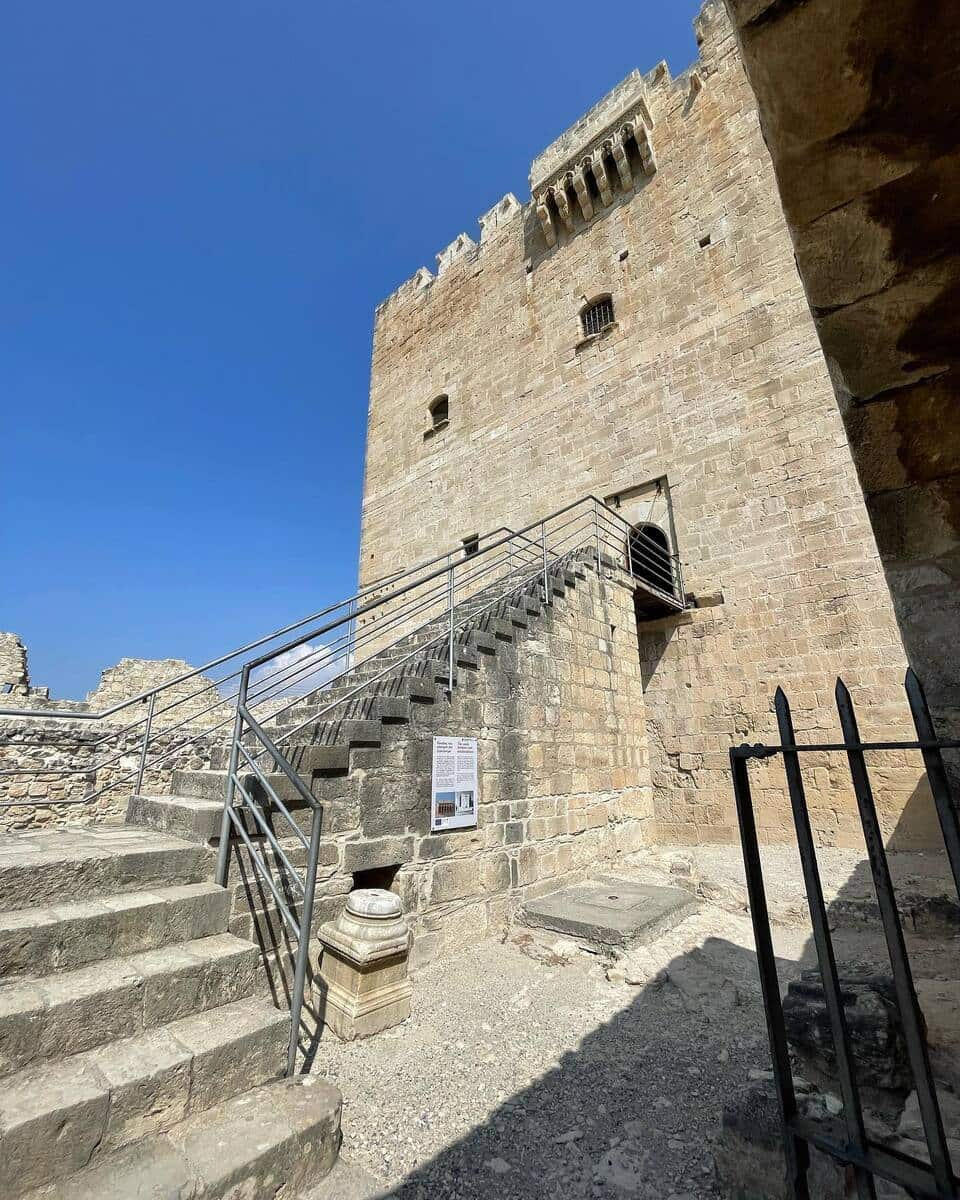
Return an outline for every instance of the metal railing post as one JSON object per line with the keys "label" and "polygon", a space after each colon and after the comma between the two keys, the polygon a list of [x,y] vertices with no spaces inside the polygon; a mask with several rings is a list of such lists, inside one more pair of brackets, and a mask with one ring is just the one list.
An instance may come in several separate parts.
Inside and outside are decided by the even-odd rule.
{"label": "metal railing post", "polygon": [[299,927],[299,935],[291,1002],[291,1031],[287,1064],[287,1075],[292,1076],[295,1071],[300,1029],[300,1023],[309,957],[312,917],[320,843],[322,811],[315,808],[313,816]]}
{"label": "metal railing post", "polygon": [[601,569],[601,545],[600,518],[599,509],[595,500],[593,502],[595,535],[596,543],[597,560],[596,567],[598,575]]}
{"label": "metal railing post", "polygon": [[684,601],[685,597],[684,585],[682,569],[679,553],[675,553],[670,557],[675,569],[675,576],[676,596],[680,601]]}
{"label": "metal railing post", "polygon": [[787,1183],[793,1200],[809,1200],[807,1174],[810,1159],[808,1146],[795,1134],[793,1126],[798,1110],[793,1080],[763,876],[759,844],[752,801],[747,760],[734,748],[730,749],[730,760],[751,918],[754,932],[758,966],[774,1077],[783,1128]]}
{"label": "metal railing post", "polygon": [[[793,721],[788,700],[782,688],[777,687],[775,705],[787,783],[799,850],[825,1004],[829,1018],[843,1103],[843,1118],[849,1142],[861,1156],[866,1155],[868,1144],[850,1040],[843,1004],[842,989],[833,945],[803,781]],[[858,1197],[862,1200],[876,1200],[876,1194],[870,1174],[864,1167],[854,1165],[854,1176]]]}
{"label": "metal railing post", "polygon": [[154,714],[157,692],[152,692],[148,701],[148,709],[138,765],[135,794],[139,796],[141,794],[149,742]]}
{"label": "metal railing post", "polygon": [[923,1015],[916,992],[882,834],[852,699],[846,686],[839,677],[834,691],[851,776],[880,915],[880,922],[886,943],[907,1053],[934,1180],[942,1196],[949,1196],[953,1190],[952,1165],[930,1061]]}
{"label": "metal railing post", "polygon": [[911,667],[906,674],[905,687],[919,741],[928,745],[921,751],[934,800],[957,893],[960,899],[960,817],[951,792],[951,788],[941,750],[936,744],[937,738],[935,727],[920,680]]}
{"label": "metal railing post", "polygon": [[250,670],[249,665],[245,665],[242,671],[237,697],[237,703],[229,758],[225,791],[225,797],[217,859],[215,878],[216,883],[221,886],[226,886],[228,871],[230,838],[232,830],[232,819],[231,814],[235,793],[239,746],[242,735],[243,723],[243,710],[246,704]]}
{"label": "metal railing post", "polygon": [[542,521],[540,526],[541,536],[542,564],[544,591],[544,602],[547,606],[551,604],[551,594],[549,578],[547,547],[545,531],[545,522]]}
{"label": "metal railing post", "polygon": [[448,594],[448,695],[452,696],[454,684],[454,627],[455,623],[454,584],[454,565],[450,566],[448,573],[447,589]]}

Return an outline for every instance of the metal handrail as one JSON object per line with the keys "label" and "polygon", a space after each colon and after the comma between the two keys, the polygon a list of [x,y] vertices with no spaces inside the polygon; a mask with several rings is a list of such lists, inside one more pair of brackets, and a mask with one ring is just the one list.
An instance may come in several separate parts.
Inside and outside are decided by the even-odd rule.
{"label": "metal handrail", "polygon": [[[58,710],[31,708],[20,709],[0,708],[0,717],[23,717],[93,721],[101,720],[136,704],[146,702],[151,696],[159,694],[259,647],[287,633],[389,585],[404,577],[446,558],[458,551],[446,551],[411,567],[386,576],[349,597],[237,648],[183,674],[102,710],[93,711]],[[504,531],[510,533],[508,527],[500,526],[486,534],[480,535],[480,541]],[[233,678],[238,672],[225,678]]]}
{"label": "metal handrail", "polygon": [[[247,710],[265,711],[270,722],[306,698],[292,690],[317,675],[334,672],[321,689],[323,713],[344,701],[330,702],[329,692],[384,652],[394,652],[400,641],[418,636],[446,615],[450,690],[453,685],[453,638],[462,625],[454,614],[470,596],[498,581],[505,585],[518,570],[541,571],[545,599],[550,600],[549,562],[571,545],[595,544],[598,562],[605,551],[628,568],[646,563],[642,586],[676,607],[683,607],[680,560],[596,497],[589,494],[518,530],[503,525],[481,536],[479,550],[467,555],[462,545],[388,575],[351,596],[131,698],[96,712],[0,708],[0,717],[23,717],[51,721],[101,720],[123,710],[144,706],[145,715],[98,733],[90,749],[142,729],[137,764],[83,797],[55,799],[24,798],[0,801],[0,808],[83,805],[130,781],[139,793],[148,769],[161,768],[188,745],[206,745],[235,720],[235,712],[218,719],[216,713],[242,698]],[[132,751],[126,746],[95,762],[68,768],[25,766],[0,769],[0,778],[31,775],[40,779],[65,779],[92,774],[122,762]],[[170,696],[171,689],[266,645],[270,649],[182,696]],[[274,660],[315,640],[323,640],[318,652],[278,667]],[[370,679],[349,686],[346,699],[354,698],[370,684]],[[374,681],[398,667],[396,660],[374,674]],[[180,715],[188,703],[200,704],[199,710]],[[198,728],[198,722],[213,711],[213,722]],[[279,744],[289,740],[289,729],[276,737]],[[284,634],[300,631],[295,638],[277,642]],[[399,660],[401,665],[416,655],[416,649]],[[160,723],[168,713],[175,718],[172,724]]]}
{"label": "metal handrail", "polygon": [[[85,803],[131,778],[141,788],[147,767],[160,765],[183,747],[211,734],[207,727],[147,761],[157,717],[211,691],[218,697],[204,712],[229,702],[216,688],[237,679],[233,716],[217,722],[214,731],[232,722],[216,870],[217,883],[226,885],[231,847],[241,843],[297,944],[290,1000],[292,1018],[287,1071],[295,1072],[309,957],[310,934],[324,809],[288,757],[290,742],[308,726],[318,726],[390,675],[404,674],[417,659],[431,664],[435,681],[445,655],[448,694],[454,692],[459,639],[536,584],[548,605],[565,567],[588,552],[599,570],[605,566],[645,567],[635,583],[681,609],[683,593],[678,560],[646,535],[631,540],[631,525],[595,497],[587,495],[516,531],[503,526],[483,538],[488,543],[467,556],[461,547],[433,557],[364,588],[349,598],[98,714],[81,714],[87,721],[146,703],[147,716],[112,732],[128,734],[142,724],[144,731],[136,768],[81,800],[33,801],[52,804]],[[167,703],[157,700],[179,684],[269,644],[270,649],[245,659],[239,669]],[[302,874],[275,831],[272,815],[281,820],[308,855]],[[310,830],[307,838],[276,787],[277,775],[293,788],[296,801],[308,814]],[[305,696],[281,690],[337,667],[341,670]],[[301,704],[308,715],[273,734],[264,726]],[[0,709],[0,716],[72,718],[77,714]],[[275,662],[314,641],[319,651],[285,666]],[[71,771],[39,770],[39,774],[60,776],[90,772],[88,766]],[[193,713],[162,733],[169,735],[190,722]],[[112,765],[125,755],[121,750],[100,765]],[[2,807],[19,807],[31,800],[2,802]],[[297,631],[297,636],[279,643],[280,636]],[[0,774],[31,773],[28,769]]]}

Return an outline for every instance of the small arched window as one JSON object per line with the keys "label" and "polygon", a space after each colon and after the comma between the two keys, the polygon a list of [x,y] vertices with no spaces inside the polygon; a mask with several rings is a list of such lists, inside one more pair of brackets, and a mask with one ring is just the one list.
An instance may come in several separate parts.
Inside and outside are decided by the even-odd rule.
{"label": "small arched window", "polygon": [[440,394],[429,406],[429,411],[432,429],[436,430],[446,425],[449,421],[449,397],[445,394]]}
{"label": "small arched window", "polygon": [[581,313],[581,318],[584,336],[590,337],[601,333],[614,323],[614,313],[612,299],[609,295],[595,300],[583,309]]}
{"label": "small arched window", "polygon": [[631,574],[660,591],[673,595],[677,592],[668,537],[659,526],[648,523],[641,523],[631,528],[628,535],[628,560]]}

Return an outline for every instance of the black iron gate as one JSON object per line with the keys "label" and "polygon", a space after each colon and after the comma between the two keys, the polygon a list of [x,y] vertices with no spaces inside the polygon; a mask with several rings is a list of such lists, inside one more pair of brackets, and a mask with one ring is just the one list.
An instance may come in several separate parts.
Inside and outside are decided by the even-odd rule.
{"label": "black iron gate", "polygon": [[[852,1168],[859,1200],[875,1198],[874,1177],[889,1179],[917,1196],[943,1200],[958,1200],[960,1184],[952,1166],[930,1064],[923,1018],[916,993],[865,756],[871,750],[920,750],[935,803],[954,882],[960,899],[960,825],[941,751],[960,748],[960,741],[937,739],[921,684],[911,669],[906,675],[906,690],[918,738],[909,742],[862,742],[849,690],[838,680],[835,693],[844,742],[797,745],[787,696],[778,687],[775,704],[780,738],[780,745],[742,745],[729,751],[746,875],[775,1080],[783,1123],[788,1183],[795,1200],[809,1197],[807,1176],[811,1145]],[[867,1137],[812,829],[806,803],[801,763],[804,752],[843,751],[847,757],[863,832],[930,1161],[923,1161],[886,1148]],[[790,1062],[749,779],[750,758],[783,758],[827,1011],[829,1016],[843,1101],[843,1135],[839,1137],[799,1114]]]}

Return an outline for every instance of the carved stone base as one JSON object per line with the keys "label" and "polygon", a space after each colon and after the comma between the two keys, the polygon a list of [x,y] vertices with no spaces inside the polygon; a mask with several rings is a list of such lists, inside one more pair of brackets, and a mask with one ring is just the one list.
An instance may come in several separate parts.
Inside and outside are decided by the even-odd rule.
{"label": "carved stone base", "polygon": [[358,889],[349,896],[345,910],[338,920],[324,924],[318,932],[323,951],[320,969],[321,1006],[324,1024],[341,1039],[348,1041],[370,1036],[400,1023],[410,1015],[412,987],[407,976],[410,936],[398,896],[381,889]]}

